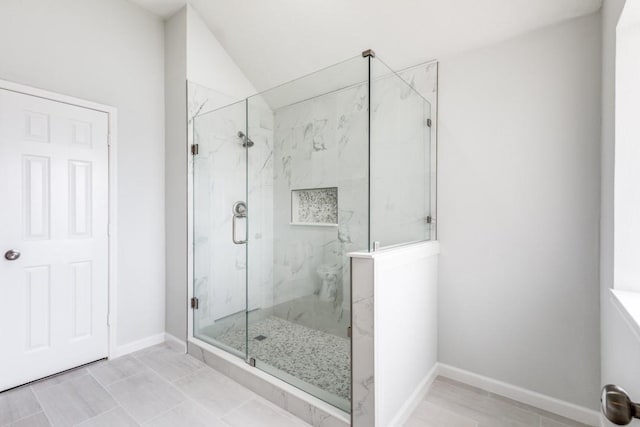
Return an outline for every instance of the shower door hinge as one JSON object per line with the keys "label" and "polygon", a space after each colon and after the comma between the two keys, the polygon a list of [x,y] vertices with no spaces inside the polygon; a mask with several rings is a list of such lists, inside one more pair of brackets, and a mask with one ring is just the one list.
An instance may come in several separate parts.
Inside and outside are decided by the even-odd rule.
{"label": "shower door hinge", "polygon": [[430,127],[428,128],[432,127],[432,122],[431,118],[427,118],[426,123],[427,127]]}
{"label": "shower door hinge", "polygon": [[194,155],[200,154],[199,153],[199,145],[197,144],[192,144],[191,147],[191,154]]}
{"label": "shower door hinge", "polygon": [[428,224],[433,224],[431,223],[435,222],[435,218],[431,217],[432,216],[427,216],[425,222]]}
{"label": "shower door hinge", "polygon": [[256,365],[256,359],[252,357],[248,359],[248,364],[253,367],[257,366]]}
{"label": "shower door hinge", "polygon": [[194,297],[192,297],[190,301],[190,305],[192,309],[198,309],[199,307],[199,302],[198,298]]}

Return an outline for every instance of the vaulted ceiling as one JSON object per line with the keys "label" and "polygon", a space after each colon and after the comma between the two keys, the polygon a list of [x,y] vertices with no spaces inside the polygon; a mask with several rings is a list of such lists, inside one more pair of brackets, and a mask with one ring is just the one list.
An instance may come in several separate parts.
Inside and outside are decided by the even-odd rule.
{"label": "vaulted ceiling", "polygon": [[[603,0],[190,0],[191,5],[198,11],[217,38],[258,90],[265,89],[356,55],[370,47],[393,68],[397,69],[512,37],[525,32],[598,11]],[[185,4],[186,0],[131,0],[163,17],[168,17]]]}

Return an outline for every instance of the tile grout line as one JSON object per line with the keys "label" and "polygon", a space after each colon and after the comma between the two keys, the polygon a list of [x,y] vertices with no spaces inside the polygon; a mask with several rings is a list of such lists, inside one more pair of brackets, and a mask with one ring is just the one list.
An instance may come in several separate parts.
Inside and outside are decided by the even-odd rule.
{"label": "tile grout line", "polygon": [[[168,413],[179,406],[187,400],[190,400],[207,410],[207,413],[211,413],[218,420],[222,421],[220,417],[205,408],[181,390],[172,382],[163,377],[159,372],[155,370],[137,356],[132,354],[133,359],[134,358],[146,368],[148,369],[168,384],[174,389],[182,396],[186,399],[184,400],[165,411],[140,424],[142,425],[150,422],[155,419]],[[178,381],[182,379],[195,374],[199,370],[209,366],[202,362],[204,366],[199,368],[188,374],[181,376],[174,381]],[[156,352],[162,350],[159,346],[156,350],[152,350],[149,352]],[[187,354],[184,356],[193,357]],[[174,349],[169,348],[170,352]],[[193,359],[197,360],[196,358]]]}
{"label": "tile grout line", "polygon": [[[25,416],[6,424],[2,424],[2,426],[0,427],[10,427],[16,423],[17,423],[33,416],[35,416],[41,413],[45,415],[46,418],[46,415],[42,406],[39,402],[38,402],[41,408],[41,410]],[[47,419],[49,422],[48,418]]]}
{"label": "tile grout line", "polygon": [[[159,373],[148,366],[147,367],[158,374],[161,378],[170,384],[175,388],[189,400],[193,402],[198,406],[204,409],[208,413],[212,414],[216,419],[225,422],[221,419],[250,401],[256,397],[261,397],[255,393],[255,392],[210,366],[187,353],[183,355],[197,360],[204,365],[196,370],[177,379],[172,382],[162,377]],[[217,373],[224,377],[225,380],[228,380],[242,387],[251,393],[251,397],[245,401],[230,409],[223,415],[219,416],[199,402],[178,388],[175,383],[183,379],[196,374],[199,370],[209,370]],[[141,360],[140,362],[144,364]]]}
{"label": "tile grout line", "polygon": [[44,406],[38,397],[36,392],[33,388],[33,385],[29,385],[29,387],[31,391],[42,410],[42,412],[47,420],[50,426],[53,426],[53,423],[52,423],[50,418],[46,411],[45,407]]}
{"label": "tile grout line", "polygon": [[[216,372],[218,372],[203,362],[192,356],[185,352],[184,356],[193,358],[194,359],[205,365],[196,369],[192,372],[184,375],[172,381],[170,381],[162,376],[161,374],[146,363],[138,358],[138,356],[132,355],[136,360],[171,386],[186,399],[171,408],[146,421],[142,424],[148,423],[168,413],[182,404],[186,401],[190,401],[202,409],[207,413],[212,415],[216,419],[226,424],[221,417],[214,413],[203,405],[177,387],[176,382],[193,375],[199,371],[208,368]],[[158,349],[149,351],[152,352],[156,352],[162,350],[159,347]],[[169,348],[170,352],[174,349]]]}
{"label": "tile grout line", "polygon": [[[116,407],[88,419],[82,422],[88,421],[106,413],[110,411],[118,408],[118,407],[122,409],[125,414],[131,418],[135,423],[140,425],[130,413],[126,410],[109,390],[107,386],[102,384],[89,370],[87,370],[92,377],[106,392],[113,400],[117,405]],[[134,375],[130,375],[127,377],[123,379],[126,379],[131,377]]]}
{"label": "tile grout line", "polygon": [[[259,394],[243,384],[229,375],[214,368],[206,362],[188,354],[189,356],[201,361],[205,366],[213,371],[223,375],[225,379],[239,385],[248,390],[253,394],[252,400],[258,398],[258,401],[263,401],[268,405],[269,405],[278,412],[283,412],[285,416],[289,417],[298,422],[302,422],[310,426],[314,426],[313,421],[315,415],[311,414],[310,417],[311,422],[308,422],[294,414],[294,413],[287,409],[286,396],[286,392],[282,390],[281,391],[285,400],[284,406],[281,406],[272,401],[268,398]],[[204,350],[199,347],[196,347],[202,355],[203,359],[206,359],[206,354]],[[234,411],[244,404],[249,402],[247,401],[230,410],[225,416]],[[324,417],[321,418],[321,422],[332,417],[322,411]],[[311,412],[317,411],[320,409],[311,405]]]}

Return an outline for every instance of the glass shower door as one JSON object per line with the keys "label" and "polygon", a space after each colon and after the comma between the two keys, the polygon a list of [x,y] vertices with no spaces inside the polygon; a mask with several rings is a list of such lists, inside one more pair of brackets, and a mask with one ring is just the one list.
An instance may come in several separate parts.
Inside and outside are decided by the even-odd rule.
{"label": "glass shower door", "polygon": [[347,412],[351,411],[351,342],[349,333],[351,322],[351,292],[349,252],[367,249],[368,245],[368,58],[359,56],[248,98],[248,135],[255,143],[248,151],[248,199],[250,212],[248,255],[248,314],[247,357],[257,368]]}
{"label": "glass shower door", "polygon": [[197,146],[197,153],[193,157],[193,259],[194,295],[199,306],[193,312],[194,336],[202,340],[246,359],[247,309],[247,252],[246,235],[248,215],[247,204],[247,154],[248,142],[246,126],[246,100],[195,117],[193,124],[194,142]]}

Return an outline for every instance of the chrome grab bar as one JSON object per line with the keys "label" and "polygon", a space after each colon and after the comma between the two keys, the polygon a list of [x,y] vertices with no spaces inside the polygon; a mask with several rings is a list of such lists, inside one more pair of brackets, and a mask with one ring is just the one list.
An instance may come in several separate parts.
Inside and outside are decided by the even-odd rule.
{"label": "chrome grab bar", "polygon": [[234,203],[232,210],[233,214],[232,221],[232,239],[233,243],[238,245],[247,243],[247,239],[241,240],[236,240],[236,229],[237,227],[236,222],[238,218],[247,218],[247,208],[246,203],[242,201],[237,201],[239,202]]}

